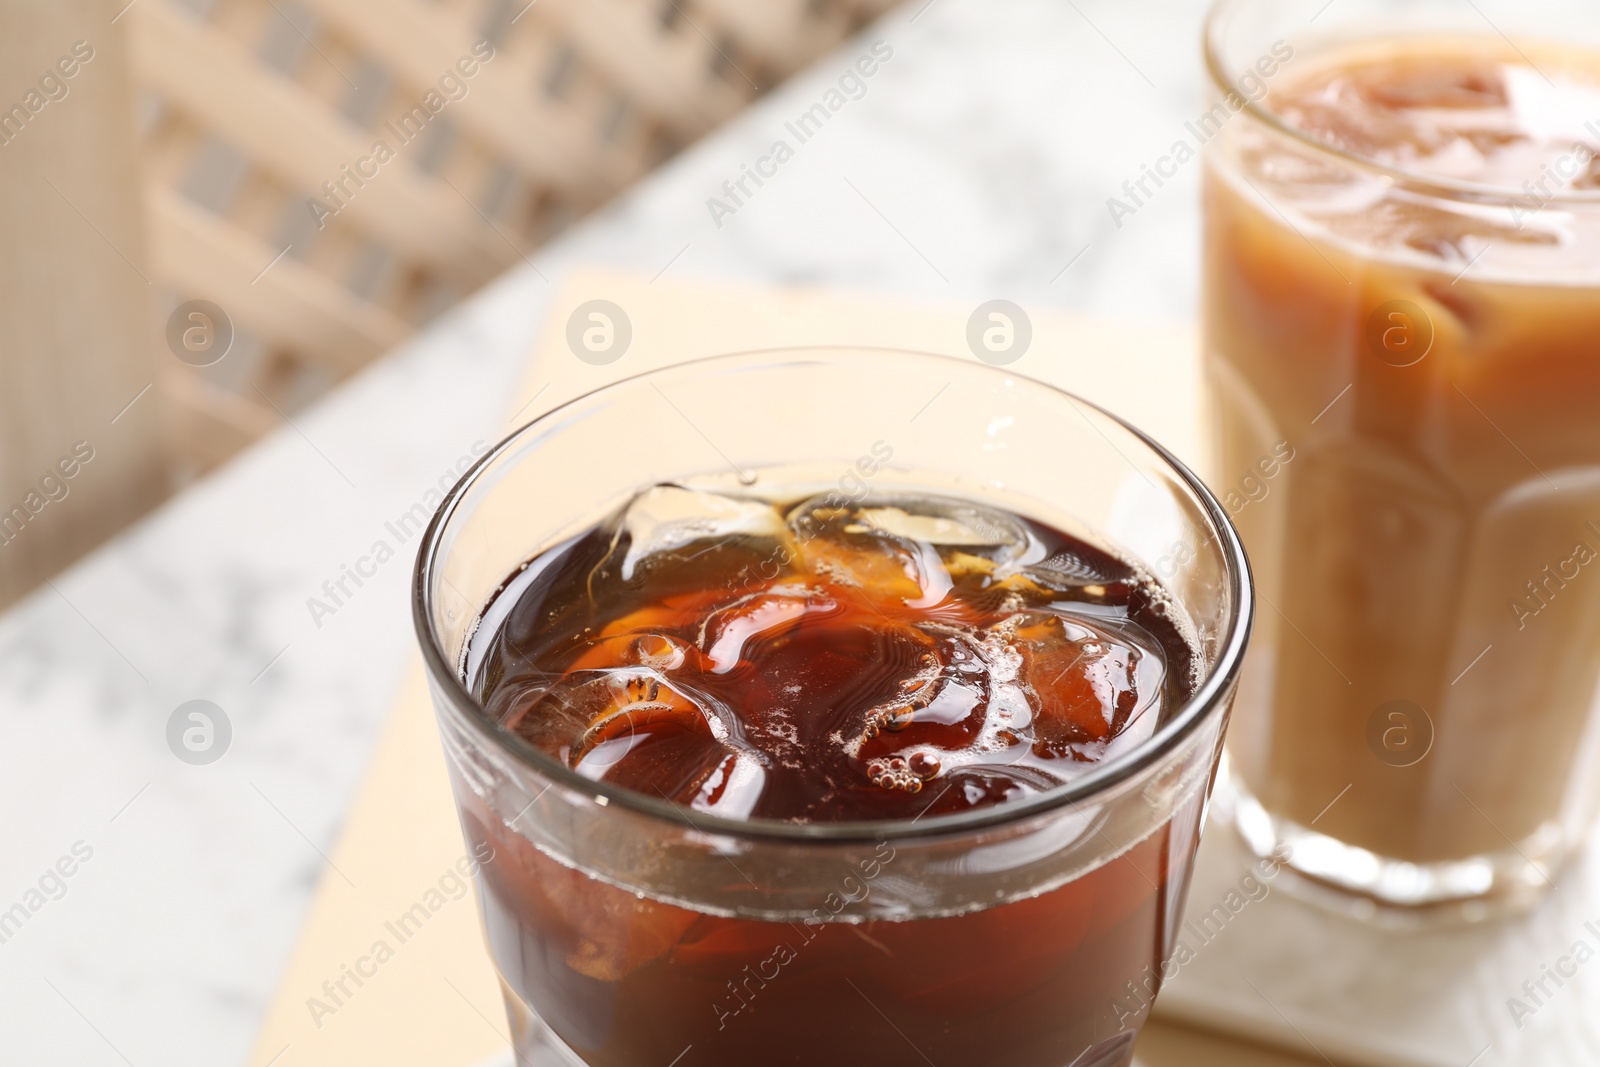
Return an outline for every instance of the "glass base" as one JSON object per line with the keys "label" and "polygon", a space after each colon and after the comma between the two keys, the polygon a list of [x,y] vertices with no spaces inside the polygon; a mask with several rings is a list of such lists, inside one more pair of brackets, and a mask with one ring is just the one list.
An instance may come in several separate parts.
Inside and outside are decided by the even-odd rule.
{"label": "glass base", "polygon": [[[501,978],[500,984],[510,1026],[513,1047],[507,1059],[491,1061],[481,1067],[586,1067],[585,1061],[561,1041]],[[1128,1032],[1085,1050],[1064,1067],[1138,1067],[1133,1056],[1137,1032]],[[713,1059],[699,1062],[718,1062]]]}
{"label": "glass base", "polygon": [[522,1000],[501,978],[500,985],[507,1012],[516,1067],[586,1067],[585,1061],[567,1046]]}
{"label": "glass base", "polygon": [[1406,928],[1479,922],[1529,910],[1544,897],[1569,851],[1555,824],[1503,851],[1452,861],[1418,863],[1387,857],[1344,842],[1268,812],[1233,773],[1219,779],[1217,814],[1233,824],[1251,853],[1280,867],[1284,875],[1281,884],[1290,894],[1321,907],[1377,925]]}
{"label": "glass base", "polygon": [[1134,1046],[1137,1035],[1132,1033],[1109,1040],[1091,1049],[1087,1049],[1065,1067],[1136,1067],[1134,1056]]}

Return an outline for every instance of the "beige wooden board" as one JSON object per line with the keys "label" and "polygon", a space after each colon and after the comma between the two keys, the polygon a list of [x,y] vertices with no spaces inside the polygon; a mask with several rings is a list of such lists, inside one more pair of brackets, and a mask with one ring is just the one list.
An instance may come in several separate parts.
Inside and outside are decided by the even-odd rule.
{"label": "beige wooden board", "polygon": [[[464,853],[420,666],[410,676],[306,919],[250,1062],[255,1067],[341,1067],[369,1062],[401,1067],[467,1067],[504,1060],[504,1026],[498,989],[483,945],[475,905],[467,898],[445,901],[416,935],[401,945],[385,925],[423,900]],[[517,425],[564,400],[628,374],[708,354],[801,344],[842,344],[911,348],[972,358],[964,340],[971,307],[906,307],[880,300],[804,291],[745,290],[586,271],[570,276],[552,307],[524,384],[509,408]],[[1199,452],[1195,342],[1188,327],[1096,323],[1029,307],[1035,335],[1030,348],[1012,369],[1064,385],[1145,427],[1184,457]],[[1293,1067],[1308,1063],[1159,1022],[1151,1025],[1140,1048],[1148,1067]],[[566,345],[567,322],[574,308],[599,298],[622,307],[632,324],[633,341],[622,359],[602,368],[581,361]],[[361,968],[370,972],[331,1015],[307,1006],[310,997],[332,1004],[322,987],[355,967],[380,939],[394,947],[393,958]]]}
{"label": "beige wooden board", "polygon": [[[167,493],[163,397],[143,395],[167,359],[149,313],[151,271],[135,182],[134,102],[127,90],[127,58],[113,0],[54,0],[44,3],[0,2],[0,66],[7,88],[0,123],[0,266],[0,609],[22,596],[148,510]],[[57,95],[47,99],[39,88],[53,76]]]}

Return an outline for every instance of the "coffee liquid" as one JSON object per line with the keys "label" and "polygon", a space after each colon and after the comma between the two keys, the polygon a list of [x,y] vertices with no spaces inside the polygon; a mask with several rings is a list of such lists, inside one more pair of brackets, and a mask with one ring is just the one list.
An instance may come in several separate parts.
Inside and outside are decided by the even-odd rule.
{"label": "coffee liquid", "polygon": [[[815,498],[778,504],[660,485],[641,494],[615,517],[531,560],[489,604],[462,660],[469,686],[499,723],[581,775],[723,818],[814,822],[910,820],[998,805],[1055,788],[1145,741],[1193,692],[1199,660],[1162,588],[1110,553],[1041,524],[966,501],[939,497]],[[504,825],[466,813],[468,839],[498,856],[482,873],[490,941],[507,985],[591,1064],[620,1067],[685,1058],[684,1064],[989,1064],[1028,1067],[1125,1063],[1172,940],[1201,802],[1198,797],[1171,821],[1112,861],[1050,892],[943,916],[888,921],[784,922],[706,914],[600,881],[551,859]],[[894,846],[885,840],[856,885],[893,869]]]}

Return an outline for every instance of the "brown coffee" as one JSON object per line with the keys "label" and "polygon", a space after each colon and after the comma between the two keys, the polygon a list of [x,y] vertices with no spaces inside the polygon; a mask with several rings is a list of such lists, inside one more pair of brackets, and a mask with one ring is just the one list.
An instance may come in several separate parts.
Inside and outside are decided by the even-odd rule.
{"label": "brown coffee", "polygon": [[[467,680],[488,711],[510,731],[583,776],[670,801],[697,816],[818,823],[912,820],[1002,805],[1061,786],[1145,742],[1193,693],[1199,659],[1162,588],[1108,552],[1029,520],[967,501],[919,495],[845,501],[836,494],[783,504],[657,486],[609,520],[529,561],[490,603],[467,651]],[[1056,887],[950,914],[856,922],[838,916],[843,900],[788,919],[706,912],[612,884],[550,858],[520,833],[466,805],[462,818],[470,844],[498,857],[481,872],[486,933],[513,1003],[536,1005],[545,1023],[590,1064],[618,1067],[652,1064],[990,1064],[1000,1067],[1122,1067],[1172,950],[1204,797],[1199,792],[1174,816],[1114,859]],[[843,893],[864,901],[879,877],[898,878],[895,846],[884,839],[869,861],[840,873]]]}

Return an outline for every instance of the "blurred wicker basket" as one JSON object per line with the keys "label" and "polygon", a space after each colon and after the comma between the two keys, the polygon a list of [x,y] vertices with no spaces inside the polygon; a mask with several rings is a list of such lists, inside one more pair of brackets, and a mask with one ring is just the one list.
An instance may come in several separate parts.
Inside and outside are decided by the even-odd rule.
{"label": "blurred wicker basket", "polygon": [[163,382],[175,404],[178,451],[193,470],[208,468],[281,422],[280,417],[399,341],[420,324],[506,267],[886,8],[890,0],[140,0],[124,10],[136,81],[145,94],[142,137],[151,265],[171,309],[187,299],[208,299],[228,312],[238,335],[228,359],[200,373],[175,364]]}

